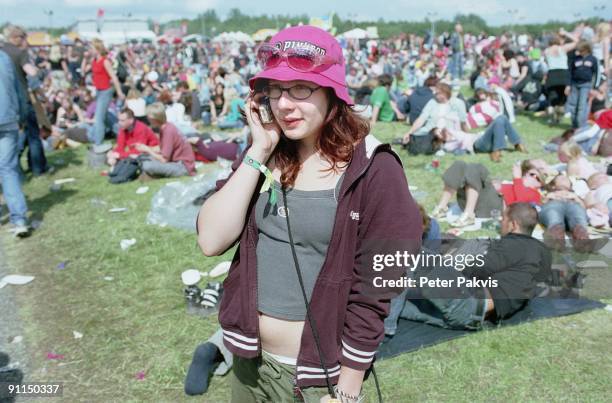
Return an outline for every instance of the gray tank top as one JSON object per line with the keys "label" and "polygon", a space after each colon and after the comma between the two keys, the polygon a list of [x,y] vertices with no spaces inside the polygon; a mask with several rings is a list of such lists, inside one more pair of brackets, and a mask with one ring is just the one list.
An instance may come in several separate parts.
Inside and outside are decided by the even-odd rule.
{"label": "gray tank top", "polygon": [[289,241],[285,213],[289,210],[294,243],[307,297],[310,301],[316,280],[324,262],[332,233],[340,187],[345,174],[343,174],[334,189],[315,191],[307,191],[291,189],[287,191],[288,209],[284,206],[280,183],[274,183],[277,194],[277,204],[272,209],[268,203],[269,191],[260,195],[255,206],[256,220],[259,238],[257,246],[257,264],[258,310],[267,315],[281,319],[300,321],[305,320],[306,310],[293,259]]}

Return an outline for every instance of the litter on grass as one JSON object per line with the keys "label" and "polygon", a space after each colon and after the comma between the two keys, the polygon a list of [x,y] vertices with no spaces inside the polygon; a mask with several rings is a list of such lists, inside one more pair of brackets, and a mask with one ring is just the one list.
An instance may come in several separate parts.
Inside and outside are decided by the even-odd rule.
{"label": "litter on grass", "polygon": [[57,354],[52,352],[48,352],[47,355],[47,359],[54,360],[61,360],[65,358],[66,357],[62,354]]}
{"label": "litter on grass", "polygon": [[136,191],[136,194],[144,194],[148,192],[149,188],[148,186],[141,186],[143,187],[139,187]]}
{"label": "litter on grass", "polygon": [[83,334],[77,331],[73,331],[73,335],[74,339],[81,339],[83,336]]}
{"label": "litter on grass", "polygon": [[228,273],[229,270],[231,265],[231,261],[224,261],[215,266],[208,274],[212,277],[218,277]]}
{"label": "litter on grass", "polygon": [[9,284],[14,285],[24,285],[30,282],[35,278],[34,276],[24,275],[8,275],[0,279],[0,288],[2,288],[7,285]]}
{"label": "litter on grass", "polygon": [[115,213],[124,212],[128,210],[129,209],[124,207],[120,207],[118,208],[112,208],[108,210],[111,213]]}
{"label": "litter on grass", "polygon": [[9,337],[8,342],[10,344],[16,344],[20,343],[23,339],[23,336],[19,335],[17,336]]}
{"label": "litter on grass", "polygon": [[75,182],[77,180],[74,178],[64,178],[62,179],[56,179],[54,182],[55,185],[63,185],[63,184]]}
{"label": "litter on grass", "polygon": [[65,262],[61,262],[56,266],[56,270],[63,270],[67,267],[65,266],[69,263],[66,261]]}
{"label": "litter on grass", "polygon": [[121,249],[125,251],[135,244],[136,244],[136,239],[132,238],[133,239],[124,239],[120,241],[120,245]]}
{"label": "litter on grass", "polygon": [[147,218],[147,223],[162,226],[170,226],[188,231],[195,232],[195,222],[200,208],[206,199],[214,193],[216,181],[227,177],[231,171],[231,162],[227,161],[219,161],[219,167],[210,172],[203,174],[181,181],[170,182],[157,191],[153,196],[151,202],[151,208]]}

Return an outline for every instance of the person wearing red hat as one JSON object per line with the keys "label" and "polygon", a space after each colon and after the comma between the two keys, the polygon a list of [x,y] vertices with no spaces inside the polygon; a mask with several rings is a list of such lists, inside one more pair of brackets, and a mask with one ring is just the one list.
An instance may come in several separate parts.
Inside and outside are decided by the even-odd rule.
{"label": "person wearing red hat", "polygon": [[217,192],[202,205],[197,222],[198,243],[206,256],[218,256],[239,242],[224,288],[219,314],[224,344],[234,354],[234,377],[232,383],[232,402],[289,401],[325,402],[332,398],[348,401],[362,401],[362,384],[366,371],[371,367],[384,333],[383,321],[388,313],[390,299],[404,290],[381,280],[400,280],[405,271],[394,264],[382,271],[373,271],[372,256],[398,251],[419,252],[422,228],[420,213],[410,194],[400,159],[387,144],[382,144],[369,134],[369,123],[353,110],[345,79],[345,63],[339,43],[327,32],[309,25],[284,29],[258,48],[257,56],[263,70],[249,81],[251,92],[246,104],[246,116],[253,142],[235,163],[230,177],[217,183]]}

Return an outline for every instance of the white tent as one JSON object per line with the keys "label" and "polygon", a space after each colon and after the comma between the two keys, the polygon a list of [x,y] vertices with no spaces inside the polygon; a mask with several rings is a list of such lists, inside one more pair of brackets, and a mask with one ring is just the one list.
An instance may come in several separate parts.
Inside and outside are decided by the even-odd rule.
{"label": "white tent", "polygon": [[191,34],[182,38],[184,42],[199,42],[203,41],[204,37],[202,35],[198,34]]}
{"label": "white tent", "polygon": [[253,45],[253,40],[248,34],[238,31],[234,32],[225,32],[218,35],[211,40],[214,42],[226,42],[224,43],[233,42],[241,42]]}
{"label": "white tent", "polygon": [[274,29],[265,28],[259,30],[252,35],[253,40],[258,41],[262,41],[266,39],[267,37],[275,35],[278,31]]}
{"label": "white tent", "polygon": [[152,31],[148,29],[148,22],[145,20],[131,19],[106,19],[102,21],[92,20],[81,20],[77,21],[74,31],[82,38],[86,40],[90,40],[94,38],[101,38],[107,45],[112,44],[119,44],[127,42],[131,40],[155,40],[155,35]]}
{"label": "white tent", "polygon": [[363,39],[368,38],[368,33],[366,30],[359,28],[355,28],[353,29],[345,32],[339,35],[339,37],[347,39]]}

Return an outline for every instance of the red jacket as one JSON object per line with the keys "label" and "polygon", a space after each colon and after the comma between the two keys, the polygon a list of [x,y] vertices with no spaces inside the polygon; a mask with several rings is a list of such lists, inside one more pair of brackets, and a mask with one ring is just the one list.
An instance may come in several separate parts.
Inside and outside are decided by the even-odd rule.
{"label": "red jacket", "polygon": [[145,124],[140,121],[135,119],[134,124],[131,131],[120,129],[118,134],[117,143],[114,150],[120,155],[120,159],[128,158],[130,154],[137,155],[142,153],[135,148],[136,144],[142,144],[153,147],[159,145],[159,139],[152,130]]}
{"label": "red jacket", "polygon": [[514,178],[512,184],[503,184],[501,187],[501,191],[506,207],[514,203],[522,202],[533,203],[540,205],[541,203],[541,194],[537,189],[526,187],[524,186],[522,178]]}
{"label": "red jacket", "polygon": [[[390,299],[404,288],[374,288],[373,278],[398,279],[405,273],[405,268],[391,267],[378,272],[373,270],[372,257],[376,254],[394,254],[397,250],[418,253],[421,244],[422,220],[418,209],[410,194],[400,159],[387,144],[382,145],[373,136],[369,136],[357,146],[342,183],[330,245],[311,297],[310,306],[318,331],[324,362],[333,383],[337,383],[341,365],[362,371],[370,367],[384,334],[383,322],[388,313]],[[235,355],[246,358],[254,358],[261,354],[257,305],[257,266],[256,247],[258,239],[254,206],[260,192],[255,192],[249,206],[247,223],[240,237],[239,244],[228,275],[224,282],[224,292],[220,306],[219,321],[222,328],[225,346]],[[310,326],[306,320],[297,361],[296,381],[299,387],[325,386],[325,379]],[[235,171],[243,159],[238,159],[233,166]],[[225,184],[226,180],[217,182],[217,190]],[[288,268],[295,269],[293,262],[287,262]]]}

